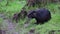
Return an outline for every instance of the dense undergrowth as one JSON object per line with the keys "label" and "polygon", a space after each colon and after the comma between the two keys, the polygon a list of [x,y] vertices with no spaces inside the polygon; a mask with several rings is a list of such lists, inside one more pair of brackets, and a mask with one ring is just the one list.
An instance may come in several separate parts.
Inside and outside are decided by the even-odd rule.
{"label": "dense undergrowth", "polygon": [[[34,28],[35,30],[35,34],[39,33],[42,34],[49,34],[47,33],[51,30],[60,30],[60,9],[57,7],[60,7],[60,4],[59,3],[53,4],[55,3],[52,3],[45,6],[45,7],[49,9],[51,13],[52,18],[51,19],[51,20],[46,23],[42,25],[37,25],[33,24],[35,21],[35,19],[32,19],[30,25],[26,28],[24,28],[24,22],[26,21],[26,17],[24,20],[20,20],[17,26],[16,30],[18,31],[20,29],[22,32],[19,33],[23,34],[27,34],[25,33],[29,32],[30,29]],[[0,2],[0,13],[4,14],[8,17],[12,17],[14,13],[19,13],[21,10],[23,6],[24,8],[24,6],[26,3],[26,1],[24,1],[18,2],[20,1],[9,2],[9,3],[6,7],[6,1],[2,1],[4,2]],[[1,17],[0,20],[0,25],[2,23],[3,19]],[[30,8],[30,9],[35,8],[37,7],[34,7]],[[28,8],[25,9],[29,10]],[[19,29],[17,29],[18,27]]]}

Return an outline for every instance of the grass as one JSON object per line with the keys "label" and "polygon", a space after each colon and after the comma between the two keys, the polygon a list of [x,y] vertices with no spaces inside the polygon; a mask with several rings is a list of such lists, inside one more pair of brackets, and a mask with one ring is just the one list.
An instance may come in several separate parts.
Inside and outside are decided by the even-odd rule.
{"label": "grass", "polygon": [[[8,6],[4,6],[6,5],[6,2],[1,2],[0,4],[1,4],[0,8],[1,6],[0,11],[2,13],[3,13],[9,17],[13,16],[14,13],[19,13],[21,11],[22,7],[25,7],[23,6],[27,3],[25,1],[19,2],[20,1],[16,1],[12,2],[9,2]],[[22,3],[22,4],[21,5],[21,3]]]}
{"label": "grass", "polygon": [[0,18],[0,31],[1,29],[1,25],[2,27],[1,23],[2,25],[3,20],[4,19]]}
{"label": "grass", "polygon": [[[51,30],[60,30],[60,16],[59,12],[60,14],[60,9],[57,8],[60,7],[60,4],[56,3],[58,4],[54,4],[52,3],[48,5],[46,5],[46,9],[47,8],[50,10],[52,18],[51,19],[51,20],[42,25],[37,25],[33,24],[35,21],[35,19],[33,19],[30,21],[30,25],[26,28],[24,28],[24,23],[26,20],[26,19],[19,21],[19,22],[16,27],[16,31],[22,30],[21,31],[20,33],[23,34],[27,34],[25,33],[29,32],[30,29],[34,28],[35,30],[35,34],[39,33],[42,34],[49,34],[47,33]],[[4,1],[0,3],[0,8],[1,6],[0,11],[0,13],[2,13],[6,15],[8,17],[12,17],[14,13],[19,13],[22,8],[26,3],[25,1],[21,2],[17,1],[12,2],[11,4],[11,2],[7,5],[9,6],[4,6],[6,5],[6,1]],[[0,19],[0,23],[2,23],[2,21],[4,20]],[[27,10],[29,10],[28,7]],[[54,12],[55,12],[55,13],[54,14]],[[58,32],[58,34],[59,34],[59,33]]]}

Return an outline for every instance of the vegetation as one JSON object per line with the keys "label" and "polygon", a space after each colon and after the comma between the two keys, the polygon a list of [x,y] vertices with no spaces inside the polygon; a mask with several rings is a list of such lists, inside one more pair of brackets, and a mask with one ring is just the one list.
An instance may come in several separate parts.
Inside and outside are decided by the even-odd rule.
{"label": "vegetation", "polygon": [[[14,30],[19,31],[19,34],[28,34],[28,33],[31,29],[35,29],[35,32],[32,34],[49,34],[47,33],[51,30],[60,30],[60,8],[59,10],[60,5],[58,1],[57,3],[50,3],[44,6],[42,6],[43,5],[45,4],[41,4],[41,5],[41,7],[40,8],[46,7],[47,8],[49,9],[51,13],[52,19],[46,23],[42,25],[39,25],[33,24],[35,21],[35,19],[32,19],[28,25],[28,26],[25,27],[25,25],[26,17],[24,20],[20,20],[19,23],[12,22],[17,25],[15,27],[17,28]],[[11,17],[12,19],[12,17],[15,13],[19,13],[22,9],[24,7],[24,5],[27,11],[34,9],[32,10],[34,10],[38,8],[38,7],[35,6],[33,7],[28,8],[28,6],[25,6],[27,4],[26,1],[27,0],[14,0],[13,2],[9,0],[10,2],[9,1],[8,5],[6,0],[2,1],[0,3],[0,13],[5,15],[6,17],[10,19]],[[2,23],[6,25],[3,21],[4,21],[4,19],[0,17],[0,24],[3,24]],[[58,34],[60,34],[60,32],[55,32]],[[5,5],[7,4],[7,6]],[[2,25],[0,25],[0,26],[1,26]],[[7,28],[7,27],[6,26],[6,28]]]}

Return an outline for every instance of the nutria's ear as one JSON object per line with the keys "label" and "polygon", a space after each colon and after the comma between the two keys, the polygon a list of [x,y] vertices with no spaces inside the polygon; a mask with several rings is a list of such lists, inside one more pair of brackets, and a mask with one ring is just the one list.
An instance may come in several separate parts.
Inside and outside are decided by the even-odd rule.
{"label": "nutria's ear", "polygon": [[33,11],[33,14],[35,17],[37,13],[35,12],[37,11]]}
{"label": "nutria's ear", "polygon": [[36,15],[36,13],[33,13],[33,15]]}

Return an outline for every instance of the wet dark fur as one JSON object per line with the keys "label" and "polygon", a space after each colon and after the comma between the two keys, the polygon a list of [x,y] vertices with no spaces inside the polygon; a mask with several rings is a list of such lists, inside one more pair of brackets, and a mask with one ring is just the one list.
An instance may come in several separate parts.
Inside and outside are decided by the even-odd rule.
{"label": "wet dark fur", "polygon": [[[43,24],[51,19],[51,14],[49,10],[44,8],[40,9],[31,11],[28,15],[28,18],[35,18],[37,22],[34,24]],[[33,14],[36,13],[36,15]]]}

